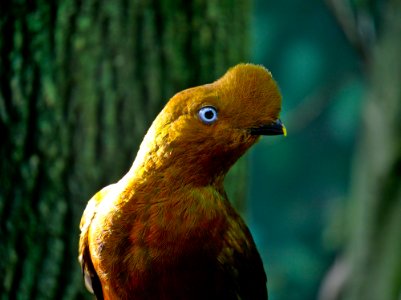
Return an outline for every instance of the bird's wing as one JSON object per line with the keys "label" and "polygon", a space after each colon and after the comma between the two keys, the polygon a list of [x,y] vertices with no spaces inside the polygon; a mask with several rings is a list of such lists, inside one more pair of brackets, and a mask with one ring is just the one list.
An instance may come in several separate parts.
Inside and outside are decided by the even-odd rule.
{"label": "bird's wing", "polygon": [[237,265],[240,275],[239,280],[241,299],[249,299],[268,300],[268,295],[266,283],[267,283],[267,277],[263,267],[263,263],[259,254],[252,240],[252,247],[249,249],[245,259],[243,260],[238,260]]}
{"label": "bird's wing", "polygon": [[262,260],[249,230],[241,218],[238,216],[230,220],[231,228],[226,232],[225,245],[220,255],[223,257],[222,261],[226,262],[226,274],[229,273],[236,287],[236,292],[238,299],[245,300],[267,300],[268,296],[266,284],[267,279]]}
{"label": "bird's wing", "polygon": [[89,247],[89,243],[88,239],[90,224],[91,226],[92,221],[96,214],[97,206],[110,190],[113,185],[109,185],[101,190],[92,197],[89,201],[82,216],[80,224],[80,229],[81,231],[79,245],[79,261],[81,265],[86,287],[91,293],[95,294],[97,299],[103,299],[103,295],[100,280],[94,268],[91,258]]}

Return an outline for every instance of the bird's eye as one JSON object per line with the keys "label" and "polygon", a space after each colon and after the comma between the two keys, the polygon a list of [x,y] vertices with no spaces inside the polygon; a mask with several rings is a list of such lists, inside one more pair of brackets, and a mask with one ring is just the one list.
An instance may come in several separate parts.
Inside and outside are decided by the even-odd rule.
{"label": "bird's eye", "polygon": [[202,122],[206,124],[210,124],[214,123],[217,119],[218,114],[216,108],[215,108],[212,106],[206,106],[204,107],[203,107],[199,110],[198,115]]}

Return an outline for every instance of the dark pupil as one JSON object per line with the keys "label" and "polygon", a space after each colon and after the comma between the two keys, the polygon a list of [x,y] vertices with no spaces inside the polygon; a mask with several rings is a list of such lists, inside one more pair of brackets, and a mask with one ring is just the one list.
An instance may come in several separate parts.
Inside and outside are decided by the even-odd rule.
{"label": "dark pupil", "polygon": [[204,117],[205,115],[205,118],[210,120],[211,119],[214,117],[214,112],[212,110],[208,110],[207,112],[206,110]]}

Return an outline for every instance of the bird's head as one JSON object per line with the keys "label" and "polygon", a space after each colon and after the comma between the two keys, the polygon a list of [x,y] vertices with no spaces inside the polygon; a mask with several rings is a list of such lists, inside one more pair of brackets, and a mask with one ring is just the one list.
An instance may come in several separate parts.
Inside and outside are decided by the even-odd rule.
{"label": "bird's head", "polygon": [[286,134],[285,128],[279,119],[279,115],[281,108],[281,96],[278,88],[270,72],[261,66],[249,64],[240,64],[228,70],[225,75],[213,83],[188,89],[178,93],[169,101],[153,123],[145,138],[138,155],[150,163],[157,167],[175,166],[179,172],[189,172],[212,179],[217,176],[223,177],[230,167],[248,148],[256,142],[260,135],[275,135]]}

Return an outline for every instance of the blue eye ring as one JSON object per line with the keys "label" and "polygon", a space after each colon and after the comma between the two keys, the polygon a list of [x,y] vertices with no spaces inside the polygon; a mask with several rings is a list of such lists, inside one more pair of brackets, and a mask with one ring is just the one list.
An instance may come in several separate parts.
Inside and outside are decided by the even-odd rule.
{"label": "blue eye ring", "polygon": [[216,108],[212,106],[205,106],[198,110],[198,115],[201,121],[205,124],[209,125],[214,123],[218,118],[218,113]]}

